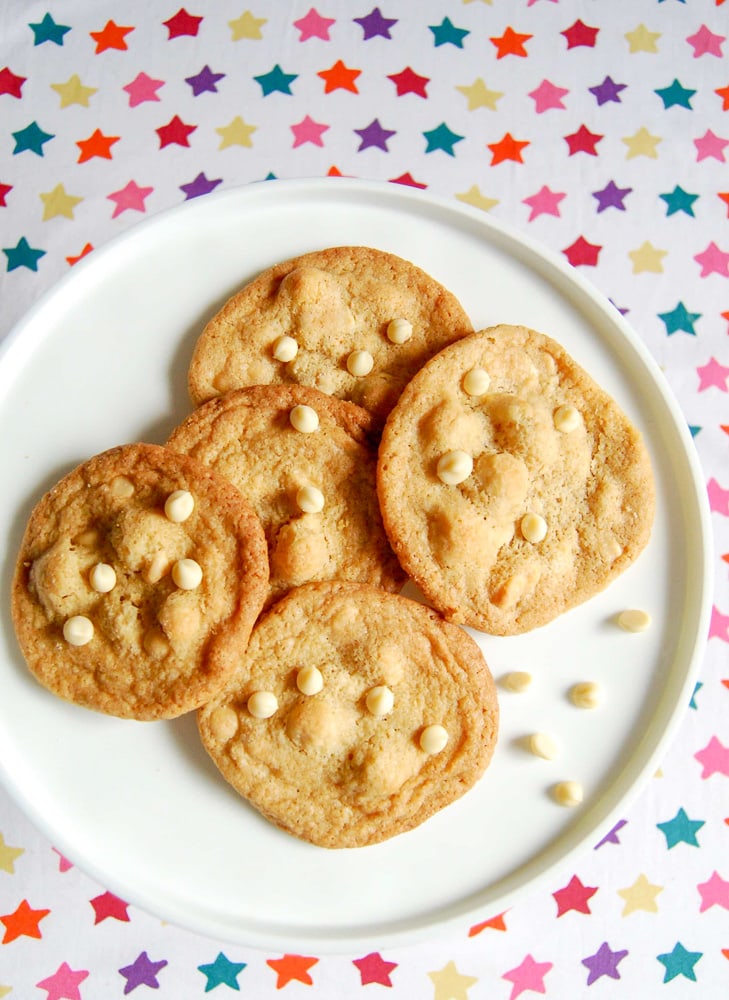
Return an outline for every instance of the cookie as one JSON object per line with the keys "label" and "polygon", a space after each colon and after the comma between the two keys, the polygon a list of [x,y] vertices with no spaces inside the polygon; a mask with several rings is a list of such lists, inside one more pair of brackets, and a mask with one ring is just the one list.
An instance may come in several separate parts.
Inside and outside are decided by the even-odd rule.
{"label": "cookie", "polygon": [[640,435],[616,403],[552,338],[521,326],[501,325],[478,332],[443,350],[412,379],[389,418],[383,433],[378,466],[378,491],[386,530],[402,565],[432,603],[446,618],[498,636],[516,634],[541,626],[600,591],[634,561],[648,541],[654,512],[654,486],[650,458]]}
{"label": "cookie", "polygon": [[304,386],[257,386],[230,392],[199,407],[169,436],[168,447],[191,455],[231,481],[244,494],[262,522],[268,543],[270,574],[269,604],[291,588],[311,581],[337,578],[371,584],[393,591],[400,589],[406,577],[393,553],[383,527],[376,492],[376,446],[373,436],[373,419],[365,409]]}
{"label": "cookie", "polygon": [[238,491],[229,482],[192,459],[156,445],[134,444],[108,450],[77,467],[40,499],[30,517],[21,546],[13,582],[12,611],[17,638],[30,670],[44,686],[63,699],[115,716],[145,720],[172,718],[200,706],[222,685],[244,649],[267,592],[268,567],[265,538],[258,519]]}
{"label": "cookie", "polygon": [[498,728],[498,706],[494,682],[479,647],[463,629],[446,623],[433,610],[407,598],[362,585],[334,582],[307,585],[290,592],[256,624],[245,656],[224,689],[197,714],[202,742],[226,780],[272,823],[295,836],[329,849],[371,845],[416,827],[470,789],[483,773],[493,754]]}
{"label": "cookie", "polygon": [[303,384],[371,410],[379,427],[412,374],[435,352],[474,329],[456,297],[410,261],[376,249],[361,247],[334,247],[310,253],[272,266],[231,298],[207,324],[197,342],[188,374],[189,390],[194,405],[237,388],[258,384]]}

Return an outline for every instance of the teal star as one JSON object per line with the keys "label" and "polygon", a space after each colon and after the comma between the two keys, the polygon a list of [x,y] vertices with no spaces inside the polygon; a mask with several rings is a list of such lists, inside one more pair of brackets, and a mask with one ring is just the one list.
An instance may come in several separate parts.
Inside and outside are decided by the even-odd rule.
{"label": "teal star", "polygon": [[20,267],[25,267],[33,271],[38,271],[38,260],[45,255],[46,251],[31,247],[25,237],[21,237],[14,248],[3,248],[3,252],[7,258],[7,271],[9,272]]}
{"label": "teal star", "polygon": [[[693,693],[690,700],[689,707],[693,709],[698,709],[695,699],[703,685],[703,683],[699,681],[695,685]],[[693,438],[700,432],[701,428],[699,427],[690,426],[690,431]]]}
{"label": "teal star", "polygon": [[453,25],[448,17],[444,17],[440,25],[429,26],[429,30],[433,33],[434,39],[434,46],[437,47],[447,44],[452,44],[459,48],[463,49],[463,40],[471,31],[459,28]]}
{"label": "teal star", "polygon": [[275,92],[291,95],[290,84],[297,79],[298,74],[286,74],[281,68],[277,63],[268,73],[258,76],[253,77],[260,85],[262,89],[262,96],[267,96]]}
{"label": "teal star", "polygon": [[676,307],[671,311],[666,313],[658,314],[658,318],[662,320],[666,328],[666,334],[669,336],[678,331],[682,331],[695,336],[694,324],[702,315],[701,313],[689,313],[683,303],[679,301]]}
{"label": "teal star", "polygon": [[658,955],[657,960],[665,966],[664,984],[681,975],[696,982],[694,967],[704,953],[688,951],[680,942],[676,942],[671,952]]}
{"label": "teal star", "polygon": [[453,150],[453,146],[458,142],[462,141],[464,136],[459,135],[449,129],[447,125],[443,122],[437,128],[422,133],[427,141],[427,147],[425,152],[428,153],[438,150],[442,150],[451,156],[455,156]]}
{"label": "teal star", "polygon": [[199,966],[198,970],[207,977],[207,983],[205,989],[206,993],[220,985],[225,985],[237,990],[241,990],[236,978],[246,967],[246,963],[233,963],[221,951],[213,963]]}
{"label": "teal star", "polygon": [[664,104],[664,110],[674,106],[678,106],[693,110],[690,101],[691,97],[696,94],[696,90],[684,88],[676,78],[671,85],[665,88],[657,89],[654,92],[660,97]]}
{"label": "teal star", "polygon": [[49,41],[62,47],[64,35],[71,30],[70,26],[61,25],[55,22],[50,13],[46,13],[41,22],[37,23],[32,23],[28,25],[34,33],[34,46],[37,46],[45,42]]}
{"label": "teal star", "polygon": [[699,198],[699,194],[692,194],[682,189],[680,185],[676,185],[672,192],[661,194],[658,196],[667,203],[666,217],[679,212],[683,212],[689,216],[694,217],[693,203]]}
{"label": "teal star", "polygon": [[700,846],[696,838],[696,834],[703,825],[705,821],[689,819],[682,806],[673,819],[656,825],[663,832],[666,839],[667,846],[669,850],[681,842],[694,846]]}
{"label": "teal star", "polygon": [[264,179],[266,181],[274,180],[278,179],[276,174],[271,171],[270,170]]}
{"label": "teal star", "polygon": [[44,156],[43,149],[44,143],[54,138],[54,135],[45,132],[38,126],[37,122],[33,121],[25,128],[17,132],[12,133],[16,143],[13,153],[15,155],[27,150],[29,150],[40,156]]}

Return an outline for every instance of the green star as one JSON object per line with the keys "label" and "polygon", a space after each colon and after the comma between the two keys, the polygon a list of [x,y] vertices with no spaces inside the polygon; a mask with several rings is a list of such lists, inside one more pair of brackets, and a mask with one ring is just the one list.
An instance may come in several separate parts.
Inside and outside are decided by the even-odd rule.
{"label": "green star", "polygon": [[658,89],[654,91],[661,99],[664,105],[664,110],[674,106],[678,106],[693,110],[689,100],[697,91],[684,88],[676,78],[669,87]]}
{"label": "green star", "polygon": [[680,808],[676,815],[672,820],[655,825],[663,832],[666,839],[667,846],[669,850],[681,842],[694,846],[699,846],[696,835],[699,829],[703,826],[705,821],[698,820],[694,821],[689,818],[683,808]]}
{"label": "green star", "polygon": [[695,336],[694,324],[702,315],[701,313],[689,313],[683,303],[679,301],[677,305],[672,311],[661,314],[657,314],[659,319],[665,324],[667,337],[680,330],[694,336]]}
{"label": "green star", "polygon": [[682,189],[680,185],[676,185],[672,192],[661,194],[658,196],[667,203],[666,217],[679,212],[683,212],[689,216],[694,217],[693,205],[700,195],[692,194]]}
{"label": "green star", "polygon": [[220,985],[225,985],[237,990],[241,990],[237,980],[238,975],[246,968],[246,963],[235,963],[230,961],[221,951],[213,963],[199,966],[198,970],[208,978],[205,989],[206,993]]}
{"label": "green star", "polygon": [[33,271],[38,271],[38,260],[47,252],[41,249],[32,248],[27,241],[25,237],[21,237],[14,248],[3,248],[3,252],[7,258],[7,273],[20,267],[25,267]]}
{"label": "green star", "polygon": [[275,92],[291,95],[290,84],[297,79],[298,74],[285,74],[278,63],[268,73],[254,77],[262,89],[262,96],[267,96]]}
{"label": "green star", "polygon": [[664,984],[681,975],[696,982],[694,967],[704,953],[698,952],[690,952],[678,941],[671,952],[658,955],[657,960],[665,966]]}
{"label": "green star", "polygon": [[433,33],[434,39],[434,46],[437,47],[447,44],[452,44],[459,48],[463,49],[463,40],[471,31],[459,28],[453,25],[448,17],[444,17],[440,25],[429,26],[429,30]]}
{"label": "green star", "polygon": [[32,23],[28,25],[34,33],[34,46],[37,46],[45,42],[49,41],[62,47],[63,43],[64,35],[71,30],[70,26],[61,25],[55,22],[50,13],[46,13],[41,22],[37,23]]}
{"label": "green star", "polygon": [[447,125],[443,122],[437,128],[422,133],[427,142],[426,154],[441,149],[449,155],[454,157],[453,147],[456,143],[462,141],[464,137],[455,133],[449,129]]}
{"label": "green star", "polygon": [[43,149],[43,144],[54,138],[54,135],[45,132],[38,126],[37,122],[33,121],[27,127],[12,134],[16,142],[16,145],[13,151],[14,156],[24,151],[29,150],[40,156],[44,156]]}

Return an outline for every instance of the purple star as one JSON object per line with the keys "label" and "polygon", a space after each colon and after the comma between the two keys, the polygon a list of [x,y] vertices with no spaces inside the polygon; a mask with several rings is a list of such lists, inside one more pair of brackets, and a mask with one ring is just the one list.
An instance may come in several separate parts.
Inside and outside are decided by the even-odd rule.
{"label": "purple star", "polygon": [[[627,824],[627,820],[621,819],[615,825],[595,847],[596,850],[607,843],[620,844],[617,834]],[[620,309],[618,310],[622,315],[629,310]]]}
{"label": "purple star", "polygon": [[165,960],[154,962],[150,961],[146,951],[142,951],[133,964],[117,970],[127,981],[124,990],[125,995],[142,985],[159,988],[159,984],[156,977],[157,973],[169,963]]}
{"label": "purple star", "polygon": [[615,83],[608,74],[601,84],[588,88],[595,97],[599,106],[609,102],[621,103],[620,93],[628,85]]}
{"label": "purple star", "polygon": [[180,189],[184,192],[187,200],[207,194],[214,190],[222,181],[222,179],[208,180],[204,172],[198,174],[194,180],[186,184],[180,185]]}
{"label": "purple star", "polygon": [[354,22],[360,24],[364,33],[363,40],[368,40],[374,37],[380,36],[391,40],[390,29],[396,23],[398,19],[388,19],[383,16],[379,8],[375,7],[369,14],[363,17],[353,19]]}
{"label": "purple star", "polygon": [[625,198],[633,189],[629,188],[622,189],[616,186],[611,179],[603,189],[592,193],[598,202],[597,212],[600,213],[610,207],[613,207],[621,211],[626,211],[623,202]]}
{"label": "purple star", "polygon": [[365,129],[354,130],[356,134],[360,136],[361,142],[357,151],[359,152],[371,147],[376,147],[388,153],[387,141],[397,132],[384,129],[380,124],[378,119],[374,119]]}
{"label": "purple star", "polygon": [[612,951],[607,942],[603,942],[596,953],[582,960],[582,964],[590,970],[587,981],[588,986],[601,977],[606,975],[614,979],[621,979],[617,968],[618,964],[629,954],[628,950]]}
{"label": "purple star", "polygon": [[191,86],[193,94],[196,97],[205,92],[210,92],[217,93],[217,89],[216,85],[218,81],[224,78],[226,74],[222,73],[213,73],[207,64],[197,75],[185,78],[185,82]]}

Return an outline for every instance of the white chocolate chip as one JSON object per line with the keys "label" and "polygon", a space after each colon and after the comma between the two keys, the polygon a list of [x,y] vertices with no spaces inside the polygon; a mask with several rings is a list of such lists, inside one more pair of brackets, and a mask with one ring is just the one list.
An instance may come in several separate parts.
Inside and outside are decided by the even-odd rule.
{"label": "white chocolate chip", "polygon": [[367,375],[372,371],[374,364],[374,360],[371,354],[365,350],[355,350],[350,353],[347,359],[347,368],[350,374],[356,377],[363,377]]}
{"label": "white chocolate chip", "polygon": [[227,706],[221,706],[213,711],[210,717],[209,722],[210,728],[215,738],[226,741],[232,738],[238,730],[238,717],[236,712],[231,708]]}
{"label": "white chocolate chip", "polygon": [[485,394],[488,390],[490,383],[490,376],[484,369],[476,367],[467,372],[464,376],[462,384],[464,390],[469,396],[478,397]]}
{"label": "white chocolate chip", "polygon": [[201,566],[193,559],[186,558],[177,561],[173,566],[172,571],[172,578],[177,587],[183,590],[194,590],[202,583],[203,573]]}
{"label": "white chocolate chip", "polygon": [[324,497],[322,492],[316,487],[309,485],[305,485],[298,490],[296,496],[296,503],[300,510],[305,513],[317,513],[321,512],[324,506]]}
{"label": "white chocolate chip", "polygon": [[463,450],[456,449],[443,454],[437,463],[437,477],[446,485],[458,485],[470,476],[473,469],[473,458]]}
{"label": "white chocolate chip", "polygon": [[579,411],[573,406],[569,404],[564,404],[556,409],[553,416],[553,420],[555,429],[562,433],[570,433],[576,429],[581,424],[581,417]]}
{"label": "white chocolate chip", "polygon": [[278,701],[275,695],[269,691],[256,691],[248,698],[247,707],[250,714],[254,717],[260,719],[267,719],[274,715],[278,708]]}
{"label": "white chocolate chip", "polygon": [[77,646],[83,646],[90,642],[94,634],[94,627],[92,622],[86,617],[82,615],[75,615],[66,620],[63,627],[63,634],[64,638],[70,645]]}
{"label": "white chocolate chip", "polygon": [[583,800],[584,795],[582,787],[578,782],[571,780],[559,782],[552,787],[552,793],[555,800],[558,804],[567,807],[574,807],[580,804]]}
{"label": "white chocolate chip", "polygon": [[558,755],[558,748],[556,742],[552,736],[543,732],[538,732],[530,735],[528,742],[529,749],[532,754],[547,760],[554,760]]}
{"label": "white chocolate chip", "polygon": [[194,499],[191,493],[186,490],[177,490],[170,494],[165,503],[164,509],[166,517],[173,523],[181,523],[187,520],[191,515],[194,508]]}
{"label": "white chocolate chip", "polygon": [[300,692],[308,696],[312,696],[320,692],[323,688],[323,677],[320,670],[316,667],[311,665],[302,668],[297,672],[296,683]]}
{"label": "white chocolate chip", "polygon": [[622,629],[629,632],[636,633],[644,631],[651,625],[652,618],[646,611],[637,609],[628,609],[623,611],[618,615],[617,622]]}
{"label": "white chocolate chip", "polygon": [[157,552],[152,559],[147,568],[145,576],[148,583],[153,584],[157,583],[169,570],[170,566],[170,561],[167,555],[163,552]]}
{"label": "white chocolate chip", "polygon": [[134,494],[135,490],[134,484],[126,476],[120,475],[112,479],[110,486],[112,494],[116,497],[122,499],[128,499]]}
{"label": "white chocolate chip", "polygon": [[512,671],[505,676],[502,682],[505,687],[509,690],[516,693],[521,693],[527,690],[531,684],[533,679],[531,674],[525,671]]}
{"label": "white chocolate chip", "polygon": [[319,418],[317,413],[312,407],[305,404],[298,404],[291,409],[289,416],[291,425],[298,431],[304,433],[310,433],[316,431],[319,426]]}
{"label": "white chocolate chip", "polygon": [[107,593],[111,591],[116,584],[116,573],[111,565],[103,563],[97,563],[92,568],[89,575],[89,582],[93,590],[99,593]]}
{"label": "white chocolate chip", "polygon": [[580,682],[573,685],[569,692],[570,699],[575,706],[582,709],[594,709],[599,706],[601,699],[601,694],[599,685],[595,682]]}
{"label": "white chocolate chip", "polygon": [[425,727],[421,733],[419,741],[421,749],[428,755],[433,755],[442,751],[448,742],[448,734],[445,728],[440,725],[436,724]]}
{"label": "white chocolate chip", "polygon": [[273,349],[273,357],[277,360],[285,363],[293,360],[296,356],[298,352],[298,344],[295,339],[287,335],[282,335],[274,342]]}
{"label": "white chocolate chip", "polygon": [[547,531],[547,525],[545,520],[540,515],[530,512],[523,516],[520,523],[521,532],[524,538],[529,542],[535,544],[540,542],[546,537]]}
{"label": "white chocolate chip", "polygon": [[411,338],[413,331],[413,326],[407,319],[401,318],[395,318],[388,323],[387,332],[387,337],[392,343],[400,345],[406,342]]}
{"label": "white chocolate chip", "polygon": [[391,712],[394,705],[394,696],[392,691],[385,685],[379,685],[372,688],[368,693],[366,697],[366,706],[371,715],[382,718]]}

